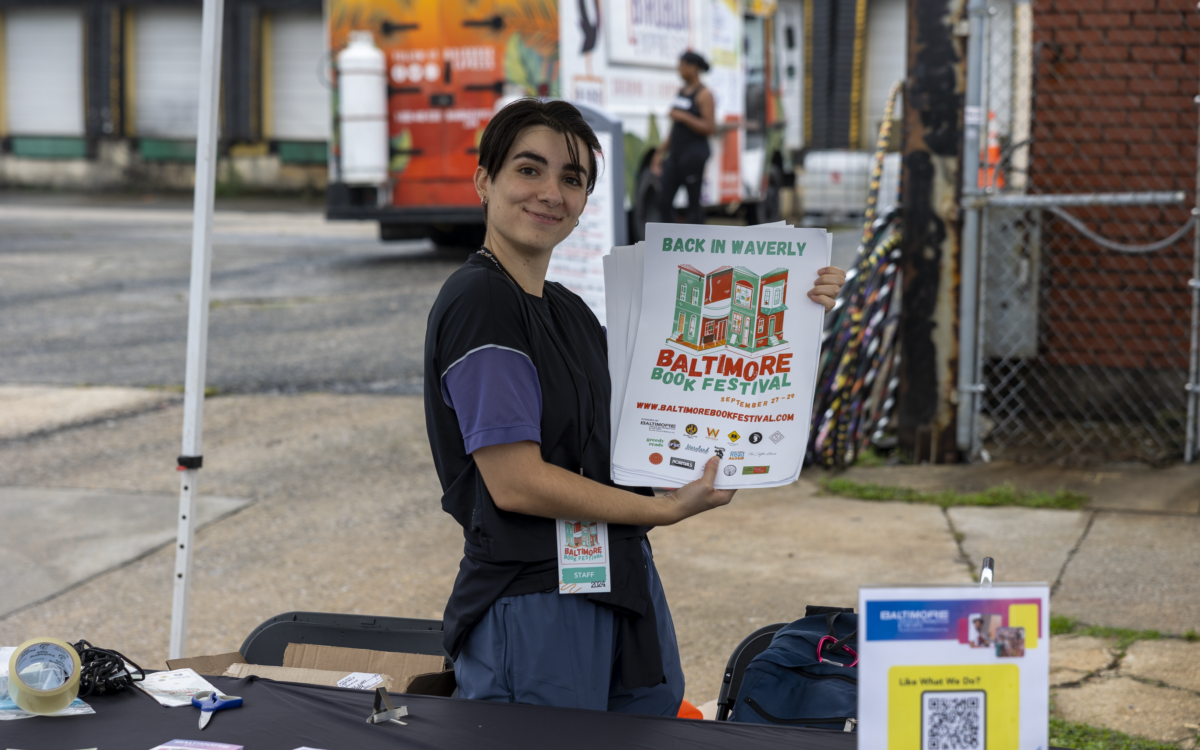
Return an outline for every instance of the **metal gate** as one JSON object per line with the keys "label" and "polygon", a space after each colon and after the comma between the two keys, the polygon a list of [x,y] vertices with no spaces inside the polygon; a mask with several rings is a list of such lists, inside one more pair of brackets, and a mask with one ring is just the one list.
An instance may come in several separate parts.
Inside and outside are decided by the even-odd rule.
{"label": "metal gate", "polygon": [[1198,13],[1194,5],[1179,3],[1179,13],[1089,13],[1067,0],[970,0],[964,155],[962,293],[960,311],[959,447],[973,458],[1079,462],[1137,460],[1159,463],[1193,459],[1197,449],[1197,402],[1200,397],[1200,232],[1197,228],[1198,71],[1195,61],[1200,44],[1185,15]]}

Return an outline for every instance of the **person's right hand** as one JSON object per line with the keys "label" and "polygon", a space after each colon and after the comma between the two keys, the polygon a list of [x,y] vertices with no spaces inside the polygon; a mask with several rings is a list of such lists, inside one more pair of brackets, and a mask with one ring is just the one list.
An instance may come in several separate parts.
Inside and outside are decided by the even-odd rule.
{"label": "person's right hand", "polygon": [[662,158],[661,151],[656,150],[652,157],[650,168],[652,174],[657,177],[661,177],[662,173]]}
{"label": "person's right hand", "polygon": [[714,485],[720,460],[714,455],[706,463],[702,477],[665,495],[676,504],[676,522],[700,513],[729,504],[737,490],[715,490]]}

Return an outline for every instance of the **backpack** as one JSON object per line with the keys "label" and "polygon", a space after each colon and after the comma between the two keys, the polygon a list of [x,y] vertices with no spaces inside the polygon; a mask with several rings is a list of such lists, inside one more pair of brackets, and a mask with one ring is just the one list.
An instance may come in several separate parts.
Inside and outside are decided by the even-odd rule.
{"label": "backpack", "polygon": [[767,649],[753,659],[747,667],[729,721],[854,731],[857,723],[857,653],[852,649],[857,633],[857,616],[850,610],[827,607],[808,607],[805,617],[778,630]]}

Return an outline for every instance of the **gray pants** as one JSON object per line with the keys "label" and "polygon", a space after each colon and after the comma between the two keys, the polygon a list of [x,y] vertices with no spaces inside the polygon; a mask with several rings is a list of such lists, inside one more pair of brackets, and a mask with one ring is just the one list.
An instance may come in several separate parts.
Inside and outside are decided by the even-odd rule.
{"label": "gray pants", "polygon": [[500,598],[467,636],[454,668],[461,698],[670,716],[676,716],[684,695],[684,681],[673,623],[647,541],[642,541],[657,624],[666,682],[650,688],[624,689],[615,670],[618,645],[613,611],[590,602],[582,595],[568,595],[552,592]]}

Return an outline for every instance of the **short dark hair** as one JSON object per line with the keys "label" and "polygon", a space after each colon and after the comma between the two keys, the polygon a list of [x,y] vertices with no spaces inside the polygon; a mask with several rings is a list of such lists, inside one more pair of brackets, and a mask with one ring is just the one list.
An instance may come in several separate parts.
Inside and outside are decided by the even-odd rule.
{"label": "short dark hair", "polygon": [[[586,191],[590,195],[594,188],[597,176],[596,154],[602,151],[599,140],[578,109],[568,102],[557,100],[547,101],[531,98],[523,98],[506,105],[490,120],[482,135],[479,148],[479,166],[483,168],[488,176],[494,178],[500,171],[519,134],[528,127],[545,126],[564,136],[571,162],[587,169],[586,180]],[[575,140],[571,136],[579,137],[588,149],[586,168],[580,160]]]}
{"label": "short dark hair", "polygon": [[696,66],[702,72],[707,72],[710,68],[709,64],[704,57],[694,51],[688,50],[681,55],[680,59],[682,62]]}

